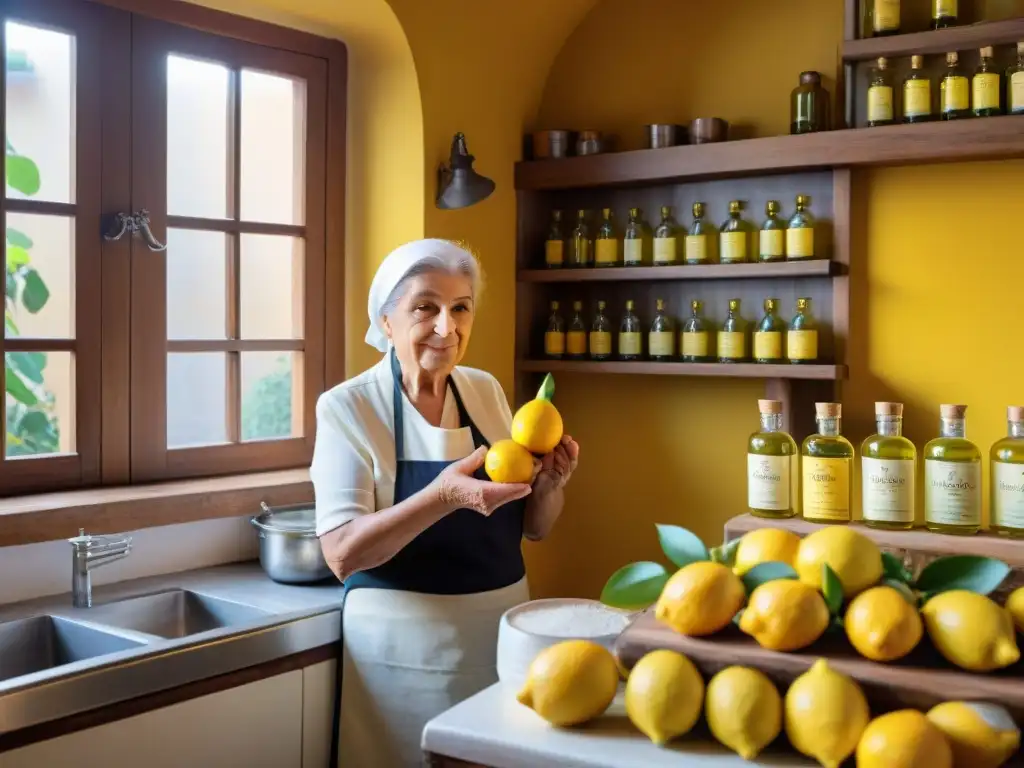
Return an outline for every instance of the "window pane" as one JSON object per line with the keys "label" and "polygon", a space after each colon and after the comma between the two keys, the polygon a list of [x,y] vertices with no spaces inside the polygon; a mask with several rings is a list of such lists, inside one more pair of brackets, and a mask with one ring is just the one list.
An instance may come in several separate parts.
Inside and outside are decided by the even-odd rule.
{"label": "window pane", "polygon": [[167,292],[167,334],[169,339],[222,339],[226,337],[226,273],[228,238],[222,233],[169,228],[166,255]]}
{"label": "window pane", "polygon": [[167,64],[167,198],[168,214],[212,218],[228,218],[229,186],[230,71],[223,65],[170,55]]}
{"label": "window pane", "polygon": [[227,408],[227,361],[225,353],[169,353],[167,363],[167,440],[169,448],[185,446],[223,443],[227,441]]}
{"label": "window pane", "polygon": [[260,235],[242,235],[240,266],[240,332],[243,339],[284,339],[303,338],[303,239],[284,236]]}
{"label": "window pane", "polygon": [[48,338],[72,338],[74,334],[74,270],[73,265],[74,219],[67,217],[8,212],[5,244],[7,313],[5,319],[5,335],[9,337]]}
{"label": "window pane", "polygon": [[304,221],[305,121],[305,82],[291,78],[244,69],[241,74],[241,220],[301,225]]}
{"label": "window pane", "polygon": [[5,352],[6,402],[6,453],[8,457],[74,452],[74,402],[75,382],[72,352]]}
{"label": "window pane", "polygon": [[6,171],[6,194],[12,198],[26,198],[65,203],[73,202],[74,174],[74,38],[67,34],[8,21],[5,25],[7,90],[6,95],[6,134],[8,150]]}
{"label": "window pane", "polygon": [[243,440],[251,440],[292,437],[302,435],[301,408],[295,406],[293,396],[298,391],[293,381],[293,373],[301,363],[301,354],[288,352],[242,352],[241,357],[241,434]]}

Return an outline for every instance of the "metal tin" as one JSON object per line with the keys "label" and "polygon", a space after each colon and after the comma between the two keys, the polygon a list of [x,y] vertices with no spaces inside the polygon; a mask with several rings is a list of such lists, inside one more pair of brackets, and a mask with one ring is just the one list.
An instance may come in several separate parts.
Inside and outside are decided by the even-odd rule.
{"label": "metal tin", "polygon": [[276,582],[288,584],[312,583],[324,580],[333,576],[324,558],[316,532],[315,507],[309,504],[272,508],[261,502],[262,513],[252,518],[250,522],[258,530],[260,563],[267,575]]}
{"label": "metal tin", "polygon": [[580,131],[576,144],[576,155],[583,156],[597,154],[601,153],[605,151],[605,141],[602,135],[599,131],[589,130]]}
{"label": "metal tin", "polygon": [[682,126],[674,124],[652,124],[644,126],[645,134],[645,148],[652,149],[671,147],[684,143],[685,130]]}
{"label": "metal tin", "polygon": [[534,159],[564,158],[569,155],[572,144],[573,134],[567,130],[545,130],[532,133],[532,153]]}

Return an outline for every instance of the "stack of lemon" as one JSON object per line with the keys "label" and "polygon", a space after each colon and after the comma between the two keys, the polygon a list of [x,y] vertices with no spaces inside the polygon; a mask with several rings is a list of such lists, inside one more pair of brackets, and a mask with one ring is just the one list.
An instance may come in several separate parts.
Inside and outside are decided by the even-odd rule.
{"label": "stack of lemon", "polygon": [[554,393],[554,381],[552,375],[547,373],[535,398],[524,404],[513,417],[511,427],[511,438],[495,442],[489,449],[485,458],[484,468],[489,478],[497,483],[530,483],[533,476],[534,468],[534,455],[544,455],[553,450],[562,439],[564,426],[560,413],[551,401]]}

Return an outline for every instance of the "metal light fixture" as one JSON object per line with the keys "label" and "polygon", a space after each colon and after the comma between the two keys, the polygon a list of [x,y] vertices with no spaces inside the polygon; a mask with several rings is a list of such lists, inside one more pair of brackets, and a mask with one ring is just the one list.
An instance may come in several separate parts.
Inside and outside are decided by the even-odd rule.
{"label": "metal light fixture", "polygon": [[456,133],[452,140],[449,165],[442,164],[438,170],[438,190],[436,200],[437,207],[444,210],[449,210],[467,207],[486,199],[495,189],[495,182],[477,173],[473,168],[474,157],[468,153],[464,134]]}

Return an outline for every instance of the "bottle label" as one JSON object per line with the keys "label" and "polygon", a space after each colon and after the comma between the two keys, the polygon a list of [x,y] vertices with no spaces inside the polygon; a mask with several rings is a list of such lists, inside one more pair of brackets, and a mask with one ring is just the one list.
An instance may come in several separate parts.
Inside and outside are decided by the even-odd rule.
{"label": "bottle label", "polygon": [[785,238],[784,230],[779,229],[761,230],[759,237],[759,253],[762,258],[775,258],[784,256]]}
{"label": "bottle label", "polygon": [[900,20],[900,4],[899,0],[874,0],[873,29],[876,31],[885,31],[898,29]]}
{"label": "bottle label", "polygon": [[817,330],[790,330],[787,334],[787,340],[786,342],[789,360],[816,360],[818,353],[818,335]]}
{"label": "bottle label", "polygon": [[786,229],[786,251],[787,257],[791,259],[806,258],[813,258],[814,254],[814,231],[813,227],[798,227]]}
{"label": "bottle label", "polygon": [[802,469],[803,507],[803,515],[822,519],[847,521],[851,519],[850,500],[850,476],[851,460],[843,458],[828,458],[801,456]]}
{"label": "bottle label", "polygon": [[709,345],[708,332],[704,331],[697,331],[695,332],[685,332],[681,333],[682,345],[682,354],[687,357],[695,357],[702,358],[708,356],[708,349]]}
{"label": "bottle label", "polygon": [[675,335],[672,331],[660,331],[656,332],[652,331],[649,335],[649,354],[653,357],[670,357],[674,356],[675,348],[674,350]]}
{"label": "bottle label", "polygon": [[775,511],[788,511],[791,507],[790,495],[791,485],[791,456],[768,456],[748,453],[747,471],[748,491],[748,506],[752,509]]}
{"label": "bottle label", "polygon": [[592,241],[584,238],[576,238],[574,242],[574,251],[575,263],[578,265],[585,265],[590,263],[592,255]]}
{"label": "bottle label", "polygon": [[926,116],[931,115],[931,85],[929,80],[915,79],[917,80],[907,80],[904,85],[904,114],[909,117]]}
{"label": "bottle label", "polygon": [[722,263],[729,263],[742,262],[747,260],[747,250],[748,238],[746,233],[742,232],[726,232],[720,234],[720,244],[721,250],[720,259]]}
{"label": "bottle label", "polygon": [[945,77],[940,85],[941,112],[968,110],[969,106],[969,90],[967,77],[962,76]]}
{"label": "bottle label", "polygon": [[628,239],[624,241],[624,259],[625,263],[638,264],[642,262],[642,239]]}
{"label": "bottle label", "polygon": [[934,0],[933,5],[933,18],[954,17],[958,17],[958,5],[957,0]]}
{"label": "bottle label", "polygon": [[707,261],[707,235],[687,235],[685,241],[685,258],[687,262],[703,262]]}
{"label": "bottle label", "polygon": [[587,339],[585,331],[568,331],[566,339],[566,347],[568,354],[576,356],[585,355],[587,351]]}
{"label": "bottle label", "polygon": [[754,358],[760,360],[782,360],[782,333],[779,331],[772,331],[766,332],[758,331],[753,333],[753,342]]}
{"label": "bottle label", "polygon": [[718,355],[721,358],[732,359],[742,359],[746,357],[746,334],[741,331],[720,331],[717,338],[718,344]]}
{"label": "bottle label", "polygon": [[544,346],[546,355],[550,356],[561,355],[565,353],[566,340],[564,332],[554,331],[545,332]]}
{"label": "bottle label", "polygon": [[638,332],[620,332],[618,341],[619,345],[619,355],[640,355],[641,351],[641,334]]}
{"label": "bottle label", "polygon": [[612,341],[611,340],[611,333],[607,331],[590,332],[589,340],[590,352],[592,356],[607,356],[611,354]]}
{"label": "bottle label", "polygon": [[614,263],[618,261],[618,241],[614,239],[598,239],[596,242],[596,263],[603,264]]}
{"label": "bottle label", "polygon": [[912,523],[914,519],[914,460],[893,460],[862,457],[862,507],[864,520],[895,523]]}
{"label": "bottle label", "polygon": [[1019,111],[1024,110],[1024,70],[1011,75],[1009,92],[1010,102],[1008,105],[1008,111]]}
{"label": "bottle label", "polygon": [[656,238],[654,241],[654,262],[660,264],[668,264],[675,263],[677,258],[676,249],[678,240],[674,237],[667,237],[665,238]]}
{"label": "bottle label", "polygon": [[1016,464],[1001,462],[992,462],[992,517],[991,524],[1011,528],[1024,529],[1024,464]]}
{"label": "bottle label", "polygon": [[925,459],[925,517],[928,522],[939,524],[974,526],[981,525],[981,469],[980,462],[953,462]]}
{"label": "bottle label", "polygon": [[972,82],[972,96],[974,109],[998,108],[1000,104],[1000,76],[996,73],[979,73],[974,75]]}
{"label": "bottle label", "polygon": [[876,85],[870,87],[868,93],[868,101],[867,118],[869,122],[890,121],[893,119],[893,90],[891,86],[887,86]]}
{"label": "bottle label", "polygon": [[545,246],[545,261],[547,265],[557,266],[563,265],[564,253],[564,243],[560,240],[547,240]]}

